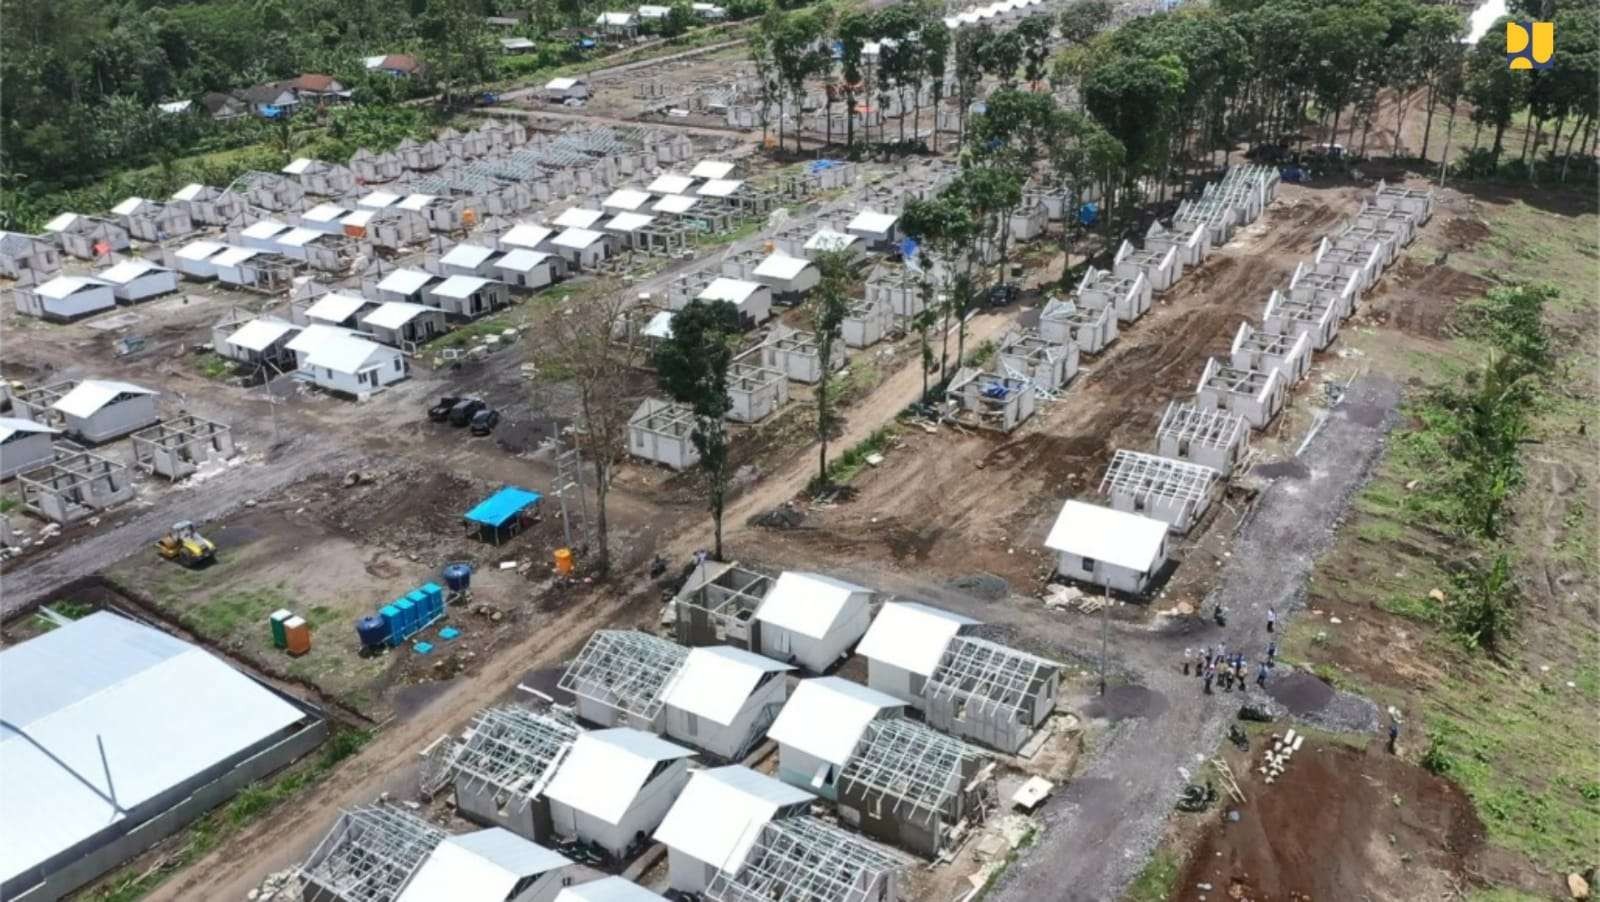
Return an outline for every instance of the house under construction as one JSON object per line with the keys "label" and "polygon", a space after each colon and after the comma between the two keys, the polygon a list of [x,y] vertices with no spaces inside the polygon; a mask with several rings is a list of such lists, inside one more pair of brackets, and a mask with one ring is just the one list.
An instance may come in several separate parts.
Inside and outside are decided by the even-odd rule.
{"label": "house under construction", "polygon": [[226,460],[236,454],[230,426],[190,415],[183,415],[133,433],[131,439],[135,466],[148,472],[175,481],[185,478],[212,460]]}
{"label": "house under construction", "polygon": [[923,691],[926,722],[940,731],[1013,754],[1019,750],[1054,710],[1059,682],[1060,664],[974,636],[956,635],[946,647],[938,667],[928,679]]}
{"label": "house under construction", "polygon": [[303,883],[302,902],[394,902],[434,849],[446,839],[446,832],[433,824],[394,806],[378,805],[344,811],[299,869],[299,876]]}
{"label": "house under construction", "polygon": [[1034,414],[1036,403],[1036,394],[1032,383],[1029,379],[964,367],[956,372],[947,390],[947,395],[955,400],[964,419],[978,427],[1009,433]]}
{"label": "house under construction", "polygon": [[760,624],[755,615],[774,582],[772,577],[733,563],[708,561],[699,565],[671,604],[670,618],[676,640],[687,646],[700,646],[726,644],[749,650],[760,650]]}
{"label": "house under construction", "polygon": [[628,726],[651,732],[661,732],[665,703],[662,690],[685,663],[689,649],[674,642],[635,630],[602,630],[595,632],[559,681],[560,688],[575,694],[577,714],[583,719],[605,727]]}
{"label": "house under construction", "polygon": [[1228,475],[1239,464],[1248,448],[1250,426],[1242,417],[1234,412],[1204,409],[1189,403],[1174,401],[1169,404],[1157,429],[1157,454],[1180,461],[1192,461]]}
{"label": "house under construction", "polygon": [[130,499],[134,496],[135,490],[129,470],[125,465],[86,451],[58,451],[53,461],[18,474],[18,486],[23,507],[39,516],[62,525],[70,525]]}
{"label": "house under construction", "polygon": [[544,842],[552,833],[549,806],[542,793],[580,732],[575,724],[561,718],[515,706],[488,708],[480,713],[460,742],[451,752],[447,775],[454,790],[459,814],[485,826],[501,826],[529,840]]}
{"label": "house under construction", "polygon": [[903,718],[885,718],[869,723],[852,757],[844,767],[838,780],[837,799],[842,818],[873,838],[933,859],[957,845],[969,826],[983,817],[983,796],[992,770],[979,750],[916,721]]}
{"label": "house under construction", "polygon": [[1145,515],[1167,523],[1170,531],[1184,534],[1207,512],[1220,484],[1220,472],[1208,466],[1119,448],[1115,453],[1100,486],[1100,492],[1108,497],[1113,509]]}
{"label": "house under construction", "polygon": [[801,816],[767,822],[745,858],[744,867],[735,872],[719,871],[702,896],[710,902],[897,902],[899,875],[910,862],[894,851],[811,816]]}

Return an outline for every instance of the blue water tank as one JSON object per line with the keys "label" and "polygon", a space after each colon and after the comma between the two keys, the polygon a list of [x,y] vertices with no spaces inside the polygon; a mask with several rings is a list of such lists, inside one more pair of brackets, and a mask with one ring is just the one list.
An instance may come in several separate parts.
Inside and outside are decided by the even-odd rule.
{"label": "blue water tank", "polygon": [[432,609],[437,613],[442,613],[444,608],[444,592],[442,588],[435,583],[430,582],[423,585],[420,590],[424,595],[428,597]]}
{"label": "blue water tank", "polygon": [[389,626],[381,616],[375,614],[362,617],[356,621],[355,626],[359,641],[364,648],[375,648],[387,645],[390,639],[391,631]]}
{"label": "blue water tank", "polygon": [[454,563],[443,567],[442,576],[450,590],[457,592],[466,591],[470,586],[472,568],[470,564],[462,563]]}
{"label": "blue water tank", "polygon": [[409,599],[401,598],[393,604],[400,612],[404,635],[408,636],[420,628],[419,617],[420,613]]}
{"label": "blue water tank", "polygon": [[399,645],[407,635],[399,609],[392,604],[383,606],[378,613],[389,631],[389,643],[395,645]]}

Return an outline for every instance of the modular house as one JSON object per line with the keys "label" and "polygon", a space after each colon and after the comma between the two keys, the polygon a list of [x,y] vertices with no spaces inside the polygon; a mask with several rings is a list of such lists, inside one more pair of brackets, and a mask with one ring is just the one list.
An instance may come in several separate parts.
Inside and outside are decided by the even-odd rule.
{"label": "modular house", "polygon": [[345,235],[361,239],[374,246],[396,250],[419,243],[427,238],[429,233],[427,222],[419,212],[394,207],[357,209],[339,221]]}
{"label": "modular house", "polygon": [[432,287],[443,281],[441,277],[416,269],[399,269],[390,273],[378,282],[375,292],[380,300],[437,306],[428,302]]}
{"label": "modular house", "polygon": [[303,262],[309,267],[323,272],[338,273],[343,271],[354,254],[355,246],[351,240],[341,235],[304,227],[294,227],[277,237],[277,252],[286,258]]}
{"label": "modular house", "polygon": [[772,289],[766,285],[746,280],[718,277],[712,281],[698,294],[697,299],[705,302],[725,301],[735,305],[741,321],[748,328],[759,325],[771,317]]}
{"label": "modular house", "polygon": [[1048,213],[1043,204],[1025,202],[1011,211],[1007,221],[1010,232],[1011,239],[1019,242],[1031,240],[1042,234],[1049,220]]}
{"label": "modular house", "polygon": [[1290,300],[1316,304],[1333,303],[1339,317],[1346,318],[1352,314],[1360,300],[1359,275],[1320,272],[1310,263],[1301,260],[1292,275],[1288,290]]}
{"label": "modular house", "polygon": [[1375,285],[1384,268],[1381,249],[1375,245],[1354,248],[1338,246],[1329,238],[1323,237],[1310,265],[1317,272],[1330,275],[1354,276],[1357,283],[1356,288],[1358,292],[1367,290]]}
{"label": "modular house", "polygon": [[1182,267],[1192,267],[1200,265],[1211,252],[1210,234],[1207,229],[1196,227],[1184,232],[1168,229],[1158,221],[1152,223],[1145,237],[1145,246],[1147,250],[1162,251],[1176,249],[1178,264]]}
{"label": "modular house", "polygon": [[1281,409],[1285,400],[1287,383],[1277,369],[1265,371],[1240,369],[1210,357],[1196,390],[1196,405],[1205,409],[1226,410],[1238,413],[1256,429],[1264,429]]}
{"label": "modular house", "polygon": [[1262,320],[1264,330],[1272,333],[1298,336],[1305,335],[1309,337],[1314,350],[1325,350],[1337,336],[1342,322],[1338,312],[1338,303],[1293,300],[1274,288],[1264,309]]}
{"label": "modular house", "polygon": [[927,680],[938,667],[947,646],[961,632],[979,624],[976,620],[915,602],[891,601],[883,605],[856,650],[868,663],[868,686],[921,710],[924,703],[923,691]]}
{"label": "modular house", "polygon": [[118,300],[130,304],[178,291],[179,276],[175,271],[149,261],[136,259],[127,259],[97,273],[95,277],[111,286],[113,295]]}
{"label": "modular house", "polygon": [[768,736],[779,746],[778,779],[824,798],[836,799],[839,775],[850,760],[870,724],[881,719],[899,717],[904,706],[898,698],[838,677],[823,677],[801,681],[768,731]]}
{"label": "modular house", "polygon": [[665,902],[664,897],[622,877],[610,876],[601,879],[566,887],[556,897],[555,902]]}
{"label": "modular house", "polygon": [[[294,320],[301,325],[319,324],[336,326],[353,330],[361,314],[373,308],[376,303],[363,297],[336,292],[330,292],[317,297],[309,303],[299,302],[292,308]],[[302,309],[295,309],[300,304],[306,304]]]}
{"label": "modular house", "polygon": [[526,250],[544,252],[549,250],[548,241],[555,233],[551,228],[532,223],[518,223],[495,240],[499,250],[507,252],[521,249]]}
{"label": "modular house", "polygon": [[1157,429],[1157,453],[1171,459],[1198,463],[1226,474],[1230,474],[1242,459],[1248,447],[1250,426],[1240,415],[1226,411],[1206,410],[1189,403],[1173,401],[1168,406]]}
{"label": "modular house", "polygon": [[6,231],[0,231],[0,276],[13,279],[27,279],[35,282],[60,270],[60,258],[58,249],[52,242],[39,237]]}
{"label": "modular house", "polygon": [[510,303],[509,287],[503,283],[488,279],[463,275],[453,275],[428,290],[426,300],[441,309],[449,316],[461,319],[475,319]]}
{"label": "modular house", "polygon": [[282,250],[278,242],[279,238],[291,230],[289,225],[272,219],[264,219],[253,223],[238,232],[235,242],[238,246],[281,254]]}
{"label": "modular house", "polygon": [[1119,278],[1132,279],[1142,274],[1153,293],[1162,293],[1172,286],[1182,276],[1183,268],[1175,247],[1160,249],[1150,248],[1142,249],[1136,248],[1128,241],[1124,239],[1115,256],[1112,271]]}
{"label": "modular house", "polygon": [[17,474],[51,462],[54,458],[53,436],[60,434],[60,430],[31,420],[13,417],[0,417],[0,480],[8,479]]}
{"label": "modular house", "polygon": [[1389,185],[1381,178],[1373,194],[1373,205],[1382,209],[1398,210],[1411,216],[1419,227],[1427,222],[1431,217],[1434,205],[1434,194],[1432,190],[1420,189],[1409,189],[1399,185]]}
{"label": "modular house", "polygon": [[633,728],[617,728],[580,733],[547,789],[554,832],[560,836],[577,839],[603,848],[614,860],[623,860],[647,843],[649,835],[661,824],[671,806],[688,781],[688,761],[693,752]]}
{"label": "modular house", "polygon": [[194,221],[187,206],[182,204],[165,204],[132,196],[111,209],[132,237],[149,242],[157,242],[186,235],[195,231]]}
{"label": "modular house", "polygon": [[670,886],[679,893],[703,893],[720,871],[738,871],[761,832],[761,828],[773,820],[805,814],[814,798],[807,792],[743,766],[727,766],[698,771],[693,774],[654,835],[655,840],[667,846]]}
{"label": "modular house", "polygon": [[285,346],[296,355],[298,371],[307,379],[323,389],[364,400],[387,386],[408,377],[408,365],[401,351],[372,341],[340,328],[315,324],[307,327]]}
{"label": "modular house", "polygon": [[955,400],[975,425],[1008,433],[1032,416],[1036,408],[1037,398],[1032,382],[1026,378],[984,371],[971,367],[962,367],[952,378],[946,393]]}
{"label": "modular house", "polygon": [[13,292],[15,307],[19,313],[57,321],[66,321],[114,307],[116,302],[111,285],[96,278],[76,276],[57,276],[41,285],[15,288]]}
{"label": "modular house", "polygon": [[1089,266],[1081,279],[1074,298],[1076,304],[1081,307],[1112,309],[1120,323],[1131,323],[1149,311],[1152,295],[1150,283],[1142,272],[1127,276],[1119,276],[1105,270],[1101,270]]}
{"label": "modular house", "polygon": [[436,308],[404,302],[385,302],[360,318],[360,326],[376,340],[382,343],[408,351],[413,351],[418,346],[447,331],[445,312]]}
{"label": "modular house", "polygon": [[1055,709],[1061,665],[1028,653],[977,637],[958,635],[946,646],[939,665],[924,686],[924,713],[929,725],[940,732],[969,739],[1010,754],[1016,754]]}
{"label": "modular house", "polygon": [[630,188],[623,188],[614,191],[601,202],[601,211],[608,211],[612,214],[627,212],[636,212],[650,201],[650,193]]}
{"label": "modular house", "polygon": [[1230,350],[1230,362],[1236,369],[1255,370],[1278,370],[1288,385],[1298,383],[1309,371],[1312,353],[1310,336],[1304,332],[1289,334],[1270,332],[1253,328],[1249,322],[1240,325]]}
{"label": "modular house", "polygon": [[446,749],[458,814],[469,820],[487,826],[503,827],[524,838],[545,843],[553,836],[549,802],[543,793],[580,732],[570,720],[515,705],[487,708],[478,714],[457,745]]}
{"label": "modular house", "polygon": [[748,424],[758,422],[774,412],[789,400],[788,380],[781,371],[755,364],[735,361],[730,367],[727,376],[728,394],[731,406],[726,416],[729,420]]}
{"label": "modular house", "polygon": [[1205,465],[1118,448],[1108,467],[1099,489],[1114,509],[1153,517],[1167,523],[1173,533],[1185,534],[1205,514],[1220,486],[1221,472]]}
{"label": "modular house", "polygon": [[560,265],[560,258],[542,252],[518,248],[503,254],[492,261],[490,267],[490,277],[505,283],[514,289],[537,290],[553,283],[557,275],[556,267]]}
{"label": "modular house", "polygon": [[796,303],[820,281],[820,272],[814,264],[803,258],[790,256],[780,253],[774,253],[767,256],[751,271],[750,276],[754,281],[769,288],[775,300],[791,304]]}
{"label": "modular house", "polygon": [[354,172],[347,167],[307,158],[297,158],[282,168],[280,172],[298,179],[306,193],[321,196],[342,196],[356,190],[358,181]]}
{"label": "modular house", "polygon": [[639,21],[637,16],[633,11],[601,12],[594,21],[594,26],[608,37],[624,37],[631,38],[637,34],[639,26]]}
{"label": "modular house", "polygon": [[399,178],[404,172],[403,162],[399,156],[393,153],[375,154],[362,147],[350,158],[349,165],[361,184],[383,183]]}
{"label": "modular house", "polygon": [[1081,347],[1075,343],[1058,343],[1045,340],[1035,329],[1017,330],[1013,329],[1001,340],[997,354],[1000,368],[1006,375],[1030,381],[1035,387],[1049,391],[1061,390],[1077,374]]}
{"label": "modular house", "polygon": [[192,182],[175,192],[171,198],[172,204],[186,207],[192,222],[208,226],[224,226],[235,220],[243,210],[243,200],[232,192]]}
{"label": "modular house", "polygon": [[1075,344],[1082,353],[1097,354],[1118,337],[1117,315],[1112,308],[1081,306],[1065,299],[1055,298],[1047,302],[1040,315],[1038,333],[1043,340],[1057,344]]}
{"label": "modular house", "polygon": [[856,214],[846,225],[845,231],[864,240],[868,244],[870,251],[887,252],[894,248],[898,240],[898,215],[876,211],[871,209],[864,209]]}
{"label": "modular house", "polygon": [[939,859],[969,834],[968,826],[983,817],[983,803],[993,770],[977,749],[921,723],[905,718],[886,718],[869,723],[839,779],[837,797],[841,820],[873,838],[905,848],[929,859]]}
{"label": "modular house", "polygon": [[462,275],[486,278],[492,278],[494,274],[493,258],[495,253],[493,249],[475,244],[464,243],[456,245],[439,259],[440,270],[446,275]]}
{"label": "modular house", "polygon": [[630,249],[649,250],[654,247],[667,248],[672,247],[672,237],[667,233],[651,228],[656,218],[645,214],[630,212],[623,212],[617,214],[602,224],[601,230],[613,238],[619,247]]}
{"label": "modular house", "polygon": [[899,319],[908,319],[920,313],[926,305],[922,274],[903,265],[881,262],[870,271],[865,288],[866,301],[886,303],[895,317]]}
{"label": "modular house", "polygon": [[813,233],[804,243],[803,251],[806,256],[813,256],[819,252],[843,252],[852,262],[861,259],[867,252],[867,242],[861,237],[827,228],[822,228]]}
{"label": "modular house", "polygon": [[691,407],[669,401],[647,398],[638,407],[629,422],[629,452],[636,457],[662,464],[674,470],[684,470],[698,463],[701,456],[691,437],[697,421]]}
{"label": "modular house", "polygon": [[552,850],[540,846],[504,828],[494,827],[462,835],[449,836],[436,846],[406,883],[393,902],[437,902],[448,899],[452,902],[552,902],[564,887],[579,879],[582,872],[571,860]]}
{"label": "modular house", "polygon": [[[790,380],[807,384],[816,384],[831,373],[824,373],[817,333],[794,330],[779,323],[761,347],[763,366],[783,372]],[[837,341],[829,358],[829,369],[833,372],[843,369],[846,362],[844,348]]]}
{"label": "modular house", "polygon": [[841,323],[840,333],[845,346],[851,348],[865,348],[877,343],[894,328],[893,316],[887,304],[863,299],[851,300]]}
{"label": "modular house", "polygon": [[354,212],[337,203],[326,202],[316,205],[298,216],[300,227],[326,233],[344,235],[343,219]]}
{"label": "modular house", "polygon": [[70,435],[93,445],[111,440],[154,424],[160,420],[157,404],[158,392],[133,384],[119,381],[90,379],[81,381],[51,406],[62,417],[63,429]]}
{"label": "modular house", "polygon": [[184,276],[197,281],[211,280],[217,277],[217,267],[214,258],[229,248],[224,242],[202,239],[188,243],[171,254],[170,262],[176,270]]}
{"label": "modular house", "polygon": [[551,248],[574,269],[581,270],[594,269],[608,256],[608,243],[605,234],[585,228],[572,227],[565,229],[549,241]]}
{"label": "modular house", "polygon": [[664,728],[664,689],[682,668],[689,650],[669,640],[636,630],[599,630],[593,633],[558,681],[558,687],[574,695],[574,709],[582,720],[605,727],[632,726],[658,733]]}
{"label": "modular house", "polygon": [[239,324],[234,319],[221,324],[213,331],[213,347],[219,355],[249,366],[270,366],[281,371],[293,369],[297,362],[287,345],[300,333],[302,326],[273,317],[262,317]]}
{"label": "modular house", "polygon": [[1150,517],[1077,501],[1069,500],[1064,504],[1045,541],[1046,547],[1057,554],[1057,574],[1065,578],[1133,594],[1145,594],[1168,560],[1168,525]]}
{"label": "modular house", "polygon": [[815,573],[789,571],[782,574],[765,597],[756,614],[760,627],[760,652],[768,657],[795,663],[813,673],[824,673],[846,654],[864,634],[869,624],[872,590],[852,583]]}
{"label": "modular house", "polygon": [[65,253],[82,260],[95,260],[114,252],[127,250],[131,244],[129,233],[121,224],[100,218],[67,213],[60,216],[45,225],[46,232],[55,233]]}
{"label": "modular house", "polygon": [[252,288],[265,291],[274,291],[286,288],[298,264],[280,255],[246,247],[229,247],[211,258],[219,282],[244,288]]}
{"label": "modular house", "polygon": [[694,647],[663,689],[665,735],[674,741],[695,747],[723,760],[738,761],[763,740],[767,728],[783,706],[787,695],[785,673],[794,668],[777,661],[733,646]]}

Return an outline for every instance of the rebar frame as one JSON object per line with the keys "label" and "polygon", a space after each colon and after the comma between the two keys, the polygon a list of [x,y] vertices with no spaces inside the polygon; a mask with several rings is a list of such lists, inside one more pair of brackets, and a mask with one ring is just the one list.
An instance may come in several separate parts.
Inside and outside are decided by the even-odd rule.
{"label": "rebar frame", "polygon": [[928,824],[959,819],[961,795],[967,767],[984,757],[977,749],[920,723],[902,718],[886,718],[871,722],[839,777],[840,794],[886,803],[894,815]]}
{"label": "rebar frame", "polygon": [[333,827],[299,869],[300,879],[344,902],[394,902],[423,863],[447,835],[445,831],[419,817],[389,806],[377,805],[344,811]]}
{"label": "rebar frame", "polygon": [[652,721],[664,707],[663,688],[682,667],[689,650],[675,643],[639,631],[623,630],[602,630],[594,633],[558,683],[560,688],[624,713]]}
{"label": "rebar frame", "polygon": [[956,635],[947,646],[938,666],[925,684],[923,696],[929,700],[941,698],[962,702],[968,712],[975,703],[979,712],[989,716],[1000,710],[1012,719],[1024,710],[1025,703],[1060,665],[1028,653],[975,637]]}
{"label": "rebar frame", "polygon": [[517,811],[525,809],[543,790],[570,749],[580,730],[567,721],[514,706],[485,709],[479,714],[460,745],[451,764],[457,792],[492,790],[497,807],[504,809],[514,805]]}
{"label": "rebar frame", "polygon": [[808,815],[769,822],[762,830],[738,872],[718,871],[703,895],[712,902],[869,902],[880,898],[882,885],[908,866],[909,858]]}

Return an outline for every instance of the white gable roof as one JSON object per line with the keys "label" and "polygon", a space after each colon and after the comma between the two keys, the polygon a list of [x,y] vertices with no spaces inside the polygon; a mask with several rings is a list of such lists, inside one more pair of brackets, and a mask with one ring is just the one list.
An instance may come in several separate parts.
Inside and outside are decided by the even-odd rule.
{"label": "white gable roof", "polygon": [[419,211],[426,207],[437,199],[435,196],[424,194],[409,194],[398,202],[398,206],[402,209],[415,211]]}
{"label": "white gable roof", "polygon": [[837,766],[843,766],[850,758],[867,726],[885,710],[903,708],[903,702],[883,693],[838,677],[824,677],[801,681],[769,729],[768,737],[782,745],[789,746]]}
{"label": "white gable roof", "polygon": [[112,209],[113,213],[124,216],[130,215],[149,202],[144,199],[136,196],[132,196],[115,205]]}
{"label": "white gable roof", "polygon": [[602,234],[583,228],[566,228],[551,241],[555,246],[577,249],[584,249],[605,238]]}
{"label": "white gable roof", "polygon": [[361,322],[369,326],[394,330],[399,329],[416,317],[437,309],[415,303],[391,301],[381,304],[378,308],[362,318]]}
{"label": "white gable roof", "polygon": [[657,177],[645,189],[651,193],[668,195],[685,194],[693,184],[694,179],[688,176],[672,173],[667,173]]}
{"label": "white gable roof", "polygon": [[624,212],[615,216],[603,225],[604,229],[627,233],[631,233],[647,226],[654,221],[654,217],[644,214],[632,212]]}
{"label": "white gable roof", "polygon": [[97,278],[74,276],[57,276],[39,286],[32,291],[39,296],[50,299],[60,300],[85,289],[110,287],[108,283]]}
{"label": "white gable roof", "polygon": [[362,308],[371,303],[366,298],[337,293],[329,293],[318,299],[306,309],[305,314],[307,318],[333,323],[340,323],[354,315]]}
{"label": "white gable roof", "polygon": [[727,766],[695,772],[652,837],[675,850],[724,871],[737,872],[764,826],[783,808],[807,803],[814,798],[811,794],[743,766]]}
{"label": "white gable roof", "polygon": [[199,197],[207,191],[207,186],[199,183],[191,183],[181,188],[172,195],[172,200],[185,201],[192,201]]}
{"label": "white gable roof", "polygon": [[856,649],[857,653],[871,660],[885,663],[922,676],[930,676],[937,667],[946,648],[962,627],[979,623],[973,619],[914,602],[890,602],[883,606]]}
{"label": "white gable roof", "polygon": [[673,194],[661,198],[651,208],[653,212],[676,214],[682,214],[694,207],[699,201],[698,197]]}
{"label": "white gable roof", "polygon": [[391,273],[379,282],[377,287],[379,291],[410,295],[421,289],[437,277],[424,271],[412,269],[400,269]]}
{"label": "white gable roof", "polygon": [[502,255],[494,264],[495,267],[518,272],[529,272],[541,265],[550,258],[550,254],[523,248],[518,248]]}
{"label": "white gable roof", "polygon": [[529,223],[519,223],[499,238],[499,243],[503,246],[509,245],[518,247],[535,248],[546,240],[553,234],[553,230],[541,225]]}
{"label": "white gable roof", "polygon": [[602,211],[577,207],[567,209],[553,220],[553,224],[558,227],[587,229],[606,216]]}
{"label": "white gable roof", "polygon": [[742,305],[754,294],[764,287],[758,283],[726,277],[717,277],[696,297],[703,300],[718,301],[728,301],[736,305]]}
{"label": "white gable roof", "polygon": [[866,209],[858,213],[847,225],[847,230],[854,231],[864,231],[874,233],[888,233],[899,219],[897,215]]}
{"label": "white gable roof", "polygon": [[44,226],[44,230],[48,232],[63,232],[69,229],[78,220],[79,214],[69,212],[60,214],[47,222]]}
{"label": "white gable roof", "polygon": [[571,861],[561,854],[538,845],[503,828],[497,827],[458,836],[449,836],[433,850],[398,897],[397,902],[507,902],[519,881],[570,865]]}
{"label": "white gable roof", "polygon": [[693,648],[664,689],[661,700],[666,704],[724,726],[732,724],[751,694],[766,674],[793,670],[790,666],[748,651],[728,646]]}
{"label": "white gable roof", "polygon": [[454,275],[447,278],[444,282],[432,289],[432,293],[436,296],[455,298],[467,298],[484,287],[492,281],[481,277],[461,275]]}
{"label": "white gable roof", "polygon": [[120,395],[126,394],[139,395],[157,395],[155,391],[131,383],[109,380],[84,380],[55,402],[52,407],[70,416],[83,417],[91,416]]}
{"label": "white gable roof", "polygon": [[303,328],[300,333],[286,344],[286,349],[299,353],[310,353],[324,343],[335,340],[341,337],[355,335],[352,330],[323,323],[313,323]]}
{"label": "white gable roof", "polygon": [[861,240],[858,236],[851,235],[830,229],[824,228],[814,233],[804,244],[804,249],[809,250],[829,251],[844,250]]}
{"label": "white gable roof", "polygon": [[152,272],[170,272],[167,268],[149,261],[135,258],[121,261],[112,266],[97,273],[96,278],[109,283],[119,285],[126,284],[142,276]]}
{"label": "white gable roof", "polygon": [[295,227],[281,235],[275,240],[278,244],[288,247],[302,247],[320,239],[329,237],[327,232],[303,227]]}
{"label": "white gable roof", "polygon": [[561,889],[553,902],[665,902],[663,897],[621,877],[612,876]]}
{"label": "white gable roof", "polygon": [[713,179],[706,182],[698,188],[696,194],[713,197],[728,197],[735,193],[743,184],[742,180]]}
{"label": "white gable roof", "polygon": [[290,228],[286,224],[270,219],[265,219],[254,223],[242,230],[241,236],[257,239],[271,239]]}
{"label": "white gable roof", "polygon": [[225,343],[244,349],[259,352],[269,347],[284,335],[298,329],[296,325],[277,318],[264,317],[252,320],[229,335]]}
{"label": "white gable roof", "polygon": [[303,174],[312,168],[315,161],[309,158],[296,158],[284,166],[280,171],[285,174],[298,175]]}
{"label": "white gable roof", "polygon": [[636,211],[650,200],[650,195],[642,191],[624,188],[613,192],[602,203],[601,207],[627,211]]}
{"label": "white gable roof", "polygon": [[641,332],[643,336],[653,338],[672,338],[672,331],[671,324],[674,311],[662,310],[653,315]]}
{"label": "white gable roof", "polygon": [[794,279],[812,263],[802,258],[793,257],[780,253],[773,253],[764,258],[753,271],[753,275],[759,277],[786,280]]}
{"label": "white gable roof", "polygon": [[690,177],[698,179],[724,179],[734,170],[734,164],[723,161],[709,159],[699,161],[689,172]]}
{"label": "white gable roof", "polygon": [[216,255],[211,261],[220,266],[235,266],[260,254],[259,249],[230,246]]}
{"label": "white gable roof", "polygon": [[0,417],[0,442],[4,442],[16,433],[36,433],[59,434],[60,430],[26,419],[10,417]]}
{"label": "white gable roof", "polygon": [[[580,84],[582,80],[571,77],[558,77],[552,79],[545,84],[546,90],[554,90],[563,91],[568,90]],[[533,46],[530,42],[529,46]]]}
{"label": "white gable roof", "polygon": [[809,637],[819,639],[825,637],[846,612],[851,597],[858,593],[871,593],[867,588],[818,574],[806,572],[784,571],[761,602],[756,615],[757,620]]}
{"label": "white gable roof", "polygon": [[602,12],[596,19],[595,25],[625,26],[633,24],[635,20],[634,14],[630,12]]}
{"label": "white gable roof", "polygon": [[303,221],[326,223],[341,219],[350,212],[341,206],[331,203],[321,203],[300,215]]}
{"label": "white gable roof", "polygon": [[356,374],[366,367],[367,362],[375,355],[387,353],[399,354],[395,350],[350,333],[327,337],[312,348],[306,357],[306,364],[311,367],[319,367],[346,374]]}
{"label": "white gable roof", "polygon": [[580,733],[545,792],[548,797],[614,825],[621,821],[658,762],[693,756],[691,751],[633,728],[615,728]]}
{"label": "white gable roof", "polygon": [[402,199],[399,195],[383,190],[374,190],[356,201],[358,206],[373,208],[383,208],[393,205]]}
{"label": "white gable roof", "polygon": [[1069,500],[1063,506],[1045,542],[1050,549],[1084,557],[1140,572],[1149,571],[1157,561],[1167,533],[1167,526],[1162,520],[1077,501]]}
{"label": "white gable roof", "polygon": [[176,257],[188,260],[204,260],[224,250],[229,246],[221,242],[203,239],[190,242],[175,252]]}
{"label": "white gable roof", "polygon": [[475,268],[489,259],[494,253],[493,249],[474,244],[462,243],[455,246],[441,258],[441,263],[446,265]]}

